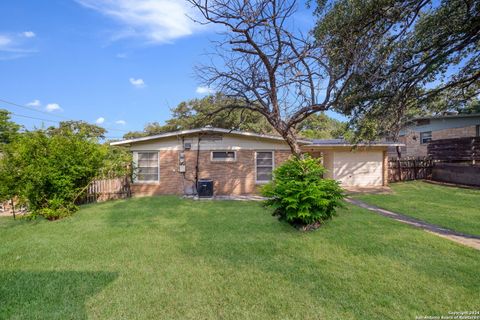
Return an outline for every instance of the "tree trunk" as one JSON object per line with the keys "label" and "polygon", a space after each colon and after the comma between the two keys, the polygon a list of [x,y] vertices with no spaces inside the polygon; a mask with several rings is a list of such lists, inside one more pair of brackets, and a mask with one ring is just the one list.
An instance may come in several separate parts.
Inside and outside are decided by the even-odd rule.
{"label": "tree trunk", "polygon": [[295,157],[299,158],[302,156],[302,152],[300,147],[298,143],[297,136],[296,138],[295,134],[290,131],[289,131],[283,136],[286,141],[290,147],[292,153]]}

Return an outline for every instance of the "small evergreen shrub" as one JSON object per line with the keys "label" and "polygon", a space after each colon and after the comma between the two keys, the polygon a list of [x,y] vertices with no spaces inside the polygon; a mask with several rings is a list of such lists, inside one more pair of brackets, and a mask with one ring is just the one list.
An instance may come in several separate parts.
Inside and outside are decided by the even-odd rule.
{"label": "small evergreen shrub", "polygon": [[341,201],[344,197],[343,192],[336,180],[321,178],[326,171],[318,159],[307,156],[302,159],[292,157],[274,171],[273,180],[262,188],[262,194],[270,199],[266,200],[266,205],[275,208],[274,213],[293,225],[309,225],[323,222],[331,218],[335,213],[336,208],[342,205]]}

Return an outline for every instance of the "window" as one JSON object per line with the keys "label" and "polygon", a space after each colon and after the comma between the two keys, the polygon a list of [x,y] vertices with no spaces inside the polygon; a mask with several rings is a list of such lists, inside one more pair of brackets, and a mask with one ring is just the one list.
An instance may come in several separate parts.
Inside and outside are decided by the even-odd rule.
{"label": "window", "polygon": [[421,144],[425,144],[431,141],[432,139],[432,132],[430,131],[426,131],[428,132],[421,132],[420,135],[420,142]]}
{"label": "window", "polygon": [[211,154],[211,160],[214,161],[235,161],[236,159],[236,152],[234,151],[213,151]]}
{"label": "window", "polygon": [[476,125],[476,136],[479,137],[480,137],[480,125]]}
{"label": "window", "polygon": [[136,176],[134,177],[136,182],[159,182],[159,167],[158,152],[136,152]]}
{"label": "window", "polygon": [[261,183],[262,182],[269,182],[272,178],[272,173],[274,165],[274,156],[273,152],[269,151],[270,152],[265,152],[261,151],[263,152],[256,152],[256,181]]}

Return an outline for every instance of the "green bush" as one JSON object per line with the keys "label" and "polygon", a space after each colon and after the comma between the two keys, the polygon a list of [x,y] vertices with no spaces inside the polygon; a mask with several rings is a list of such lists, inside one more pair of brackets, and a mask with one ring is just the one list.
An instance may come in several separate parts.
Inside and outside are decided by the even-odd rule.
{"label": "green bush", "polygon": [[125,162],[130,160],[126,151],[112,148],[98,143],[105,129],[80,122],[64,122],[58,127],[24,132],[4,146],[0,163],[0,199],[9,199],[14,197],[27,204],[33,218],[37,216],[43,216],[50,220],[62,218],[74,212],[77,208],[73,203],[92,179],[100,174],[124,173]]}
{"label": "green bush", "polygon": [[54,209],[47,207],[41,209],[34,212],[32,216],[36,216],[38,215],[43,217],[49,220],[57,220],[68,216],[72,214],[73,212],[68,209],[63,207]]}
{"label": "green bush", "polygon": [[302,159],[292,157],[274,171],[273,180],[262,188],[262,194],[270,199],[266,200],[266,205],[274,208],[276,214],[290,223],[297,225],[306,225],[323,222],[331,218],[335,213],[336,208],[342,205],[343,192],[338,183],[334,180],[322,178],[325,171],[324,167],[321,165],[320,160],[307,156]]}

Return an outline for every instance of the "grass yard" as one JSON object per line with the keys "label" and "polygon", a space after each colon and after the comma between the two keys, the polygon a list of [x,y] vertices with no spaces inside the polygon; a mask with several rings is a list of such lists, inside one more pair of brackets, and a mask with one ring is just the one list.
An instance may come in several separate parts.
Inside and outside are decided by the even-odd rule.
{"label": "grass yard", "polygon": [[420,181],[412,181],[408,182],[393,183],[389,185],[393,189],[393,193],[388,195],[382,194],[356,195],[358,199],[385,209],[400,213],[451,229],[469,234],[480,235],[480,190],[476,190],[452,187],[448,186],[436,185]]}
{"label": "grass yard", "polygon": [[301,233],[276,220],[259,203],[251,202],[182,200],[175,197],[154,197],[125,200],[87,206],[70,218],[54,222],[41,221],[31,222],[0,218],[0,319],[410,319],[424,315],[445,315],[450,311],[478,310],[480,303],[480,252],[457,244],[355,207],[342,208],[336,218],[315,232]]}

